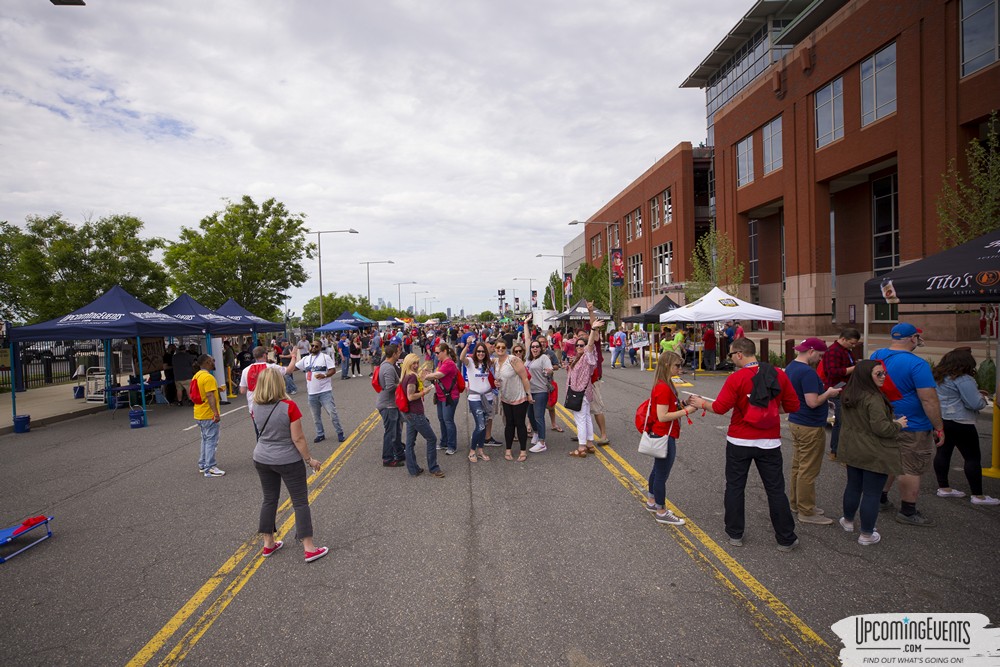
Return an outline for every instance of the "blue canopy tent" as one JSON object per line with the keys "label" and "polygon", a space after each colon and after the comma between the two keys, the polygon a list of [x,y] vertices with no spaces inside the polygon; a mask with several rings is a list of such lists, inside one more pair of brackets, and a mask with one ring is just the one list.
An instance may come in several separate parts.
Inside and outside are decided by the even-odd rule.
{"label": "blue canopy tent", "polygon": [[[140,382],[143,375],[141,336],[155,337],[202,332],[201,326],[158,311],[137,299],[119,285],[115,285],[95,301],[65,316],[34,325],[10,328],[11,359],[15,358],[14,343],[22,341],[53,340],[72,340],[96,338],[105,340],[105,355],[110,356],[110,338],[136,338]],[[143,413],[143,425],[147,424],[145,392],[140,390]],[[105,389],[111,386],[111,367],[106,364]],[[16,417],[16,392],[12,392],[12,411]]]}
{"label": "blue canopy tent", "polygon": [[315,331],[320,332],[327,333],[349,331],[356,331],[357,327],[347,323],[338,321],[334,321],[315,329]]}
{"label": "blue canopy tent", "polygon": [[377,322],[371,319],[366,317],[355,311],[352,315],[353,318],[361,323],[361,326],[367,328],[377,326]]}
{"label": "blue canopy tent", "polygon": [[230,318],[220,315],[200,303],[185,293],[177,297],[172,303],[165,307],[161,311],[184,321],[198,324],[205,333],[207,350],[211,355],[211,336],[225,334],[243,334],[253,332],[250,324],[246,322],[238,322]]}
{"label": "blue canopy tent", "polygon": [[238,303],[232,297],[221,306],[214,312],[242,324],[249,325],[254,338],[254,343],[256,344],[257,334],[262,332],[283,331],[286,329],[284,324],[269,321],[252,314]]}

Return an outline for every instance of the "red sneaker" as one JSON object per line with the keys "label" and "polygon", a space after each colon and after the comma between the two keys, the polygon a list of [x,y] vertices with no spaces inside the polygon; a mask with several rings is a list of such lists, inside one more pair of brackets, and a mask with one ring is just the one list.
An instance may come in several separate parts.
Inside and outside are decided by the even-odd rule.
{"label": "red sneaker", "polygon": [[276,541],[273,547],[271,548],[264,547],[262,551],[262,557],[268,557],[278,550],[283,546],[283,541]]}
{"label": "red sneaker", "polygon": [[328,554],[328,547],[321,547],[315,551],[311,552],[308,551],[304,552],[305,556],[305,560],[307,563],[312,562],[321,558]]}

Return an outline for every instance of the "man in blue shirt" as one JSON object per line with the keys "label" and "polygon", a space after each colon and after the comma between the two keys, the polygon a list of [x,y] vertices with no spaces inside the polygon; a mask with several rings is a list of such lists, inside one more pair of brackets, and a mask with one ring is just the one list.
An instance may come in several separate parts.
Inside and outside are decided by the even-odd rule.
{"label": "man in blue shirt", "polygon": [[348,379],[350,360],[350,346],[346,333],[342,333],[337,344],[337,349],[341,356],[342,362],[342,379]]}
{"label": "man in blue shirt", "polygon": [[[883,361],[887,371],[886,386],[891,380],[902,396],[899,400],[891,401],[895,417],[907,416],[907,426],[897,435],[903,472],[898,478],[901,503],[900,510],[896,515],[896,522],[917,526],[932,526],[934,521],[922,515],[916,508],[921,475],[930,469],[936,448],[944,442],[943,424],[935,382],[929,363],[912,352],[923,344],[922,331],[909,323],[901,322],[891,329],[891,346],[875,351],[870,359]],[[890,475],[882,494],[882,509],[887,510],[893,507],[888,500],[888,492],[893,482]]]}
{"label": "man in blue shirt", "polygon": [[790,428],[793,438],[793,453],[789,494],[790,505],[802,524],[831,525],[834,521],[824,515],[824,511],[815,506],[815,481],[820,471],[826,444],[825,428],[829,412],[827,400],[840,394],[841,388],[826,389],[815,368],[828,348],[825,342],[819,338],[809,337],[793,348],[798,356],[786,367],[785,372],[797,395],[801,406],[799,410],[789,415]]}

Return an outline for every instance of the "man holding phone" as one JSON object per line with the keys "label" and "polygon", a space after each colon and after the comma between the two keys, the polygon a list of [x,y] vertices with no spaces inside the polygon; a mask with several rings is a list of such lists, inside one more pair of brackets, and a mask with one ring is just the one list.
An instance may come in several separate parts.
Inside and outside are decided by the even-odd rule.
{"label": "man holding phone", "polygon": [[[860,341],[861,335],[856,328],[848,327],[842,329],[837,340],[829,346],[828,351],[824,354],[822,362],[823,371],[821,376],[827,388],[839,386],[843,387],[853,372],[856,362],[852,352]],[[835,419],[830,440],[830,458],[836,461],[842,417],[840,399],[838,395],[831,398],[829,402],[834,406]]]}
{"label": "man holding phone", "polygon": [[825,445],[825,427],[829,413],[827,401],[841,393],[842,388],[834,387],[824,390],[824,385],[815,368],[829,348],[824,341],[815,337],[809,337],[794,347],[797,357],[784,369],[799,399],[801,409],[789,414],[790,429],[793,437],[793,453],[791,475],[788,494],[792,512],[797,514],[800,523],[823,525],[833,524],[833,520],[823,515],[824,511],[815,506],[815,480],[820,472]]}

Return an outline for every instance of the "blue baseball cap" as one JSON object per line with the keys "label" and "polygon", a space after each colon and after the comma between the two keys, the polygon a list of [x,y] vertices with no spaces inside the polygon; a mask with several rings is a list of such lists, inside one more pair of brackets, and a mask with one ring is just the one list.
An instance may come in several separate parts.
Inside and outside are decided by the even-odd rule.
{"label": "blue baseball cap", "polygon": [[901,340],[917,334],[922,334],[922,330],[908,323],[902,322],[893,327],[891,331],[891,338],[895,340]]}

